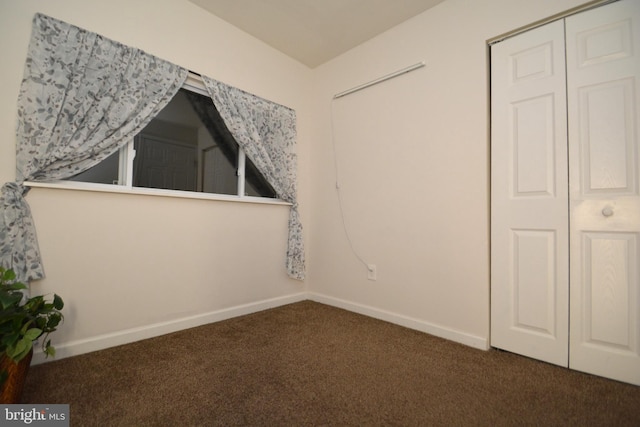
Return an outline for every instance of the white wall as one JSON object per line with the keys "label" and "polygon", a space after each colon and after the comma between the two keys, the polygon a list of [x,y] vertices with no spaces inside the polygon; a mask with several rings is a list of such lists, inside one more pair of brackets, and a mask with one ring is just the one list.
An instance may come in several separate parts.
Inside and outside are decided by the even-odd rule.
{"label": "white wall", "polygon": [[[58,293],[66,300],[65,323],[52,337],[60,357],[148,336],[302,298],[306,284],[287,278],[285,266],[288,206],[265,205],[35,188],[27,195],[36,225],[47,278],[32,285],[34,293]],[[16,104],[34,13],[41,12],[145,51],[180,65],[295,109],[298,114],[299,191],[303,223],[307,217],[308,183],[308,107],[309,69],[184,0],[114,0],[106,1],[64,0],[0,0],[0,50],[2,57],[0,96],[0,179],[2,183],[15,180],[15,140]]]}
{"label": "white wall", "polygon": [[[485,349],[489,336],[489,197],[488,90],[487,40],[512,30],[575,7],[583,0],[448,0],[430,10],[314,70],[316,122],[312,147],[312,233],[309,289],[316,299],[393,321]],[[332,148],[330,105],[334,94],[413,64],[425,60],[426,67],[337,100],[333,102],[334,136],[345,218],[355,249],[366,262],[377,265],[378,281],[368,281],[366,269],[353,254],[343,231],[335,185],[334,152]]]}
{"label": "white wall", "polygon": [[[0,91],[0,181],[14,180],[15,106],[34,12],[39,11],[75,24],[295,109],[298,115],[299,192],[307,247],[308,274],[305,284],[287,279],[284,267],[287,211],[285,207],[33,188],[28,197],[39,234],[47,278],[34,284],[34,292],[58,292],[65,298],[67,322],[54,337],[61,356],[187,326],[302,297],[307,288],[314,299],[377,316],[482,348],[487,347],[489,334],[489,205],[487,39],[578,5],[584,0],[449,0],[312,71],[183,0],[112,0],[104,3],[79,0],[0,0],[0,50],[3,55]],[[331,97],[336,93],[423,60],[427,67],[334,102],[335,150],[339,161],[345,217],[355,248],[366,261],[377,265],[378,281],[368,281],[365,268],[352,253],[343,230],[337,201],[330,115]]]}

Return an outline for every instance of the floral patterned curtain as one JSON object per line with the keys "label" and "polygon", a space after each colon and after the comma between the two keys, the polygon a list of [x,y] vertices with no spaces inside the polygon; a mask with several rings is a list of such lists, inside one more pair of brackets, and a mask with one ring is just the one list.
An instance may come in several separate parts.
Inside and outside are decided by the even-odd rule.
{"label": "floral patterned curtain", "polygon": [[204,82],[217,109],[229,130],[240,146],[282,199],[292,204],[289,219],[289,234],[286,267],[290,277],[300,280],[305,278],[305,262],[302,229],[296,195],[296,177],[297,159],[295,150],[296,134],[296,120],[295,111],[285,107],[263,99],[202,75]]}
{"label": "floral patterned curtain", "polygon": [[0,201],[0,263],[15,270],[20,280],[27,281],[44,277],[36,235],[28,204],[24,198],[28,188],[23,185],[23,181],[45,181],[68,178],[95,165],[127,143],[156,115],[166,106],[186,80],[187,70],[138,50],[38,13],[34,20],[23,80],[18,99],[17,162],[16,181],[4,184]]}

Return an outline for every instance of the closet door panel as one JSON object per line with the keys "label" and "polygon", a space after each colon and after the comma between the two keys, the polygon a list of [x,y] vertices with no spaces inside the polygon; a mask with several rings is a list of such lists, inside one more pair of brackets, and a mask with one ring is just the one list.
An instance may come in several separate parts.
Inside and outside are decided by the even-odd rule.
{"label": "closet door panel", "polygon": [[640,8],[635,0],[625,0],[566,18],[567,76],[570,175],[570,296],[570,368],[640,385],[640,198],[639,193],[640,171],[640,148],[639,139],[640,113],[637,102],[640,97]]}
{"label": "closet door panel", "polygon": [[491,344],[495,347],[563,366],[568,365],[568,216],[565,82],[563,22],[558,21],[496,44],[491,48],[492,86],[492,142],[491,305]]}

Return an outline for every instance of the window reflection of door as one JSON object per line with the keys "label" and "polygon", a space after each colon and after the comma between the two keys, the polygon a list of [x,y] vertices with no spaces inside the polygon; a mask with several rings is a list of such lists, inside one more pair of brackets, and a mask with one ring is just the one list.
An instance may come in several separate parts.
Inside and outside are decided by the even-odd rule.
{"label": "window reflection of door", "polygon": [[226,194],[236,194],[237,190],[237,181],[235,168],[227,159],[219,146],[212,146],[202,150],[202,161],[203,165],[202,174],[203,192],[209,193]]}
{"label": "window reflection of door", "polygon": [[177,141],[166,140],[150,136],[143,135],[138,138],[134,163],[134,181],[133,185],[137,187],[158,188],[189,191],[196,191],[197,171],[196,147]]}

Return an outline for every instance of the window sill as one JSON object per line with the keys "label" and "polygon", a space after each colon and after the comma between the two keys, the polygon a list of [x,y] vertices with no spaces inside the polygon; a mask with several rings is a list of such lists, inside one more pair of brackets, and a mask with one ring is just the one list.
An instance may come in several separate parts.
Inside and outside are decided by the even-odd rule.
{"label": "window sill", "polygon": [[100,192],[167,197],[207,200],[235,202],[278,205],[291,206],[291,204],[280,199],[276,199],[261,197],[218,194],[173,190],[133,187],[128,187],[124,186],[81,182],[63,181],[42,182],[26,181],[23,184],[28,187],[37,188],[48,188],[68,190]]}

